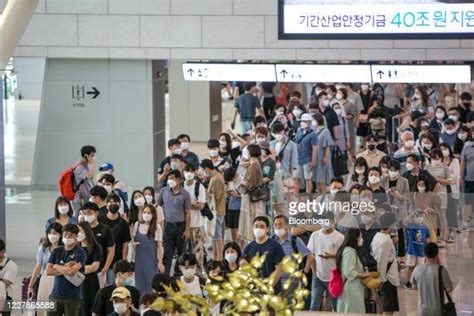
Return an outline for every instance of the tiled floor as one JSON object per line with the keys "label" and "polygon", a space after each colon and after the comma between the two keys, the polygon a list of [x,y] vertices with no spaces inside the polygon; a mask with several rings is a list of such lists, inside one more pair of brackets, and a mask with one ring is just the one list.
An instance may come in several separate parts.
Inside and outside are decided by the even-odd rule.
{"label": "tiled floor", "polygon": [[[45,220],[53,214],[53,207],[57,192],[43,191],[31,191],[28,184],[31,171],[38,113],[38,103],[26,101],[12,105],[7,105],[7,113],[5,129],[6,178],[8,187],[6,191],[7,215],[7,249],[9,257],[17,263],[19,268],[19,275],[18,282],[23,277],[31,273],[38,244],[38,239],[43,235]],[[442,261],[447,267],[456,285],[453,297],[457,304],[458,312],[463,312],[464,315],[470,315],[474,309],[474,276],[473,261],[474,232],[458,234],[456,238],[456,243],[441,251]],[[417,296],[415,291],[400,289],[399,293],[403,314],[415,313]],[[229,120],[228,109],[231,107],[226,106],[224,117]],[[19,296],[19,286],[17,281],[16,292]],[[205,151],[204,147],[198,150]]]}

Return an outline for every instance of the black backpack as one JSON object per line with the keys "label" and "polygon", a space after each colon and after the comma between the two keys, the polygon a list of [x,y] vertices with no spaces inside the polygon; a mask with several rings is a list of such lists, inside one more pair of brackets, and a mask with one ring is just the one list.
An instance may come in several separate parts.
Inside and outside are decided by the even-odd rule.
{"label": "black backpack", "polygon": [[[207,202],[206,202],[204,206],[200,211],[202,216],[208,218],[209,221],[212,221],[214,217],[214,216]],[[199,196],[199,192],[201,184],[200,181],[196,180],[196,183],[194,189],[194,193],[196,200],[197,200]]]}

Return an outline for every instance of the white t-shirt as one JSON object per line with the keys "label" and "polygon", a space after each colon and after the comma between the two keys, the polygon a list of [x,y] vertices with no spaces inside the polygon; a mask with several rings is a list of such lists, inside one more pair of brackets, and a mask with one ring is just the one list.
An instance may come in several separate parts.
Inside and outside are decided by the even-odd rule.
{"label": "white t-shirt", "polygon": [[[194,228],[203,226],[204,224],[203,218],[201,214],[200,210],[196,210],[192,209],[191,212],[191,217],[190,228]],[[195,186],[197,182],[195,180],[192,185],[188,186],[185,181],[184,185],[184,189],[190,194],[191,202],[192,203],[196,202],[195,191]],[[206,201],[206,192],[205,187],[201,184],[199,187],[199,195],[197,201],[200,202],[205,203]]]}
{"label": "white t-shirt", "polygon": [[320,230],[313,232],[308,242],[307,248],[313,253],[316,259],[316,272],[317,276],[321,281],[328,282],[330,277],[331,269],[335,264],[335,259],[324,259],[318,255],[324,255],[325,251],[332,254],[336,254],[338,249],[343,244],[344,236],[336,230],[334,229],[332,233],[328,234],[324,234],[322,228]]}
{"label": "white t-shirt", "polygon": [[180,279],[180,281],[184,284],[186,288],[185,290],[187,294],[201,296],[202,298],[202,291],[199,279],[199,277],[195,276],[193,281],[189,283],[185,282],[184,277],[185,276],[181,276]]}
{"label": "white t-shirt", "polygon": [[[0,263],[0,267],[3,266],[3,268],[0,272],[0,278],[8,280],[14,283],[15,280],[17,276],[17,269],[18,271],[17,265],[11,260],[7,260],[9,259],[5,256],[4,260]],[[0,300],[5,300],[8,292],[8,296],[12,297],[13,295],[13,291],[12,286],[6,288],[4,282],[0,282]]]}

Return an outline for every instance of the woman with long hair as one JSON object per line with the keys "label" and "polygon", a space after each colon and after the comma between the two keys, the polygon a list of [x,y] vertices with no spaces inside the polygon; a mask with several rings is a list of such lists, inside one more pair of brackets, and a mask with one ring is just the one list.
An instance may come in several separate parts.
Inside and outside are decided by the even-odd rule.
{"label": "woman with long hair", "polygon": [[441,143],[440,148],[443,155],[443,163],[448,166],[451,172],[451,183],[449,187],[447,187],[448,191],[448,198],[446,215],[447,219],[447,225],[449,229],[449,233],[447,243],[454,243],[454,233],[458,225],[458,210],[460,195],[460,162],[458,158],[454,157],[454,153],[450,146],[446,143]]}
{"label": "woman with long hair", "polygon": [[96,241],[90,224],[86,221],[83,221],[78,224],[79,231],[77,239],[81,247],[86,253],[86,261],[84,267],[85,280],[82,285],[82,291],[83,299],[81,307],[81,316],[92,315],[92,309],[96,295],[100,288],[99,281],[97,273],[103,253],[100,245]]}
{"label": "woman with long hair", "polygon": [[164,214],[163,209],[159,206],[157,204],[155,198],[155,189],[151,186],[146,186],[142,191],[144,195],[146,202],[146,204],[150,204],[154,206],[156,208],[157,212],[157,224],[161,226],[161,230],[164,231]]}
{"label": "woman with long hair", "polygon": [[336,266],[341,275],[344,282],[344,290],[337,300],[337,313],[365,313],[364,291],[365,287],[360,279],[369,275],[364,270],[359,252],[359,248],[362,246],[363,242],[362,236],[359,229],[350,229],[346,232],[343,243],[336,254]]}
{"label": "woman with long hair", "polygon": [[161,226],[157,224],[157,215],[156,208],[152,205],[146,205],[143,210],[142,215],[140,220],[134,224],[133,234],[134,244],[135,279],[137,289],[142,293],[152,293],[151,283],[150,281],[156,273],[165,271],[162,259],[163,255],[162,242],[162,233]]}
{"label": "woman with long hair", "polygon": [[129,224],[132,228],[138,220],[139,221],[141,216],[141,212],[142,212],[146,203],[146,201],[145,196],[143,192],[139,190],[136,190],[132,193],[130,203]]}
{"label": "woman with long hair", "polygon": [[[61,245],[62,229],[62,225],[54,221],[46,230],[46,236],[40,243],[36,257],[36,264],[33,270],[28,289],[28,298],[34,298],[39,302],[43,301],[44,302],[49,300],[49,295],[50,295],[54,285],[54,276],[48,276],[45,272],[52,251]],[[45,316],[47,311],[42,310],[38,310],[36,315]],[[35,285],[38,281],[39,278],[39,283],[37,293],[35,293]]]}
{"label": "woman with long hair", "polygon": [[45,231],[49,228],[52,223],[58,223],[63,226],[67,224],[77,224],[77,219],[73,215],[73,210],[69,201],[66,197],[60,196],[55,200],[54,216],[48,219],[45,225]]}
{"label": "woman with long hair", "polygon": [[236,271],[239,267],[239,262],[242,256],[241,248],[237,242],[229,242],[225,244],[223,252],[223,271],[224,275]]}
{"label": "woman with long hair", "polygon": [[355,162],[353,169],[347,180],[346,187],[345,185],[346,191],[349,191],[351,187],[355,184],[357,184],[364,185],[368,180],[369,167],[367,162],[365,158],[362,157],[358,157]]}

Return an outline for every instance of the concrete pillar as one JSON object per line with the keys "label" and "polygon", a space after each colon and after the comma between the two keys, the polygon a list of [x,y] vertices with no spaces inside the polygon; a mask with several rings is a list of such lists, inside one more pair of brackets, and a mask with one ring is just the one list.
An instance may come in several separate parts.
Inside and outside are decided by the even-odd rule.
{"label": "concrete pillar", "polygon": [[182,66],[183,60],[171,60],[169,70],[169,110],[170,138],[175,137],[181,133],[186,133],[192,136],[192,142],[205,142],[212,137],[217,137],[221,130],[221,91],[219,82],[207,82],[185,81],[182,72]]}
{"label": "concrete pillar", "polygon": [[8,62],[21,38],[37,6],[39,0],[9,0],[4,10],[0,16],[0,69],[4,68]]}
{"label": "concrete pillar", "polygon": [[[153,142],[153,150],[154,174],[156,175],[160,162],[167,155],[166,132],[166,114],[165,93],[167,76],[166,65],[166,61],[152,61],[152,112],[153,126],[152,124]],[[156,176],[154,176],[154,183],[155,187],[158,185]]]}
{"label": "concrete pillar", "polygon": [[4,140],[3,102],[4,97],[3,92],[3,77],[0,72],[0,134],[0,238],[4,240],[6,239],[6,216],[5,193],[5,173]]}
{"label": "concrete pillar", "polygon": [[110,162],[114,164],[117,176],[128,186],[142,188],[146,185],[153,185],[156,172],[154,161],[154,148],[152,69],[152,62],[144,60],[72,59],[47,59],[44,80],[32,177],[32,186],[45,186],[49,188],[57,188],[57,180],[61,171],[71,166],[79,159],[81,145],[94,145],[97,150],[96,161],[98,166],[103,163]]}

